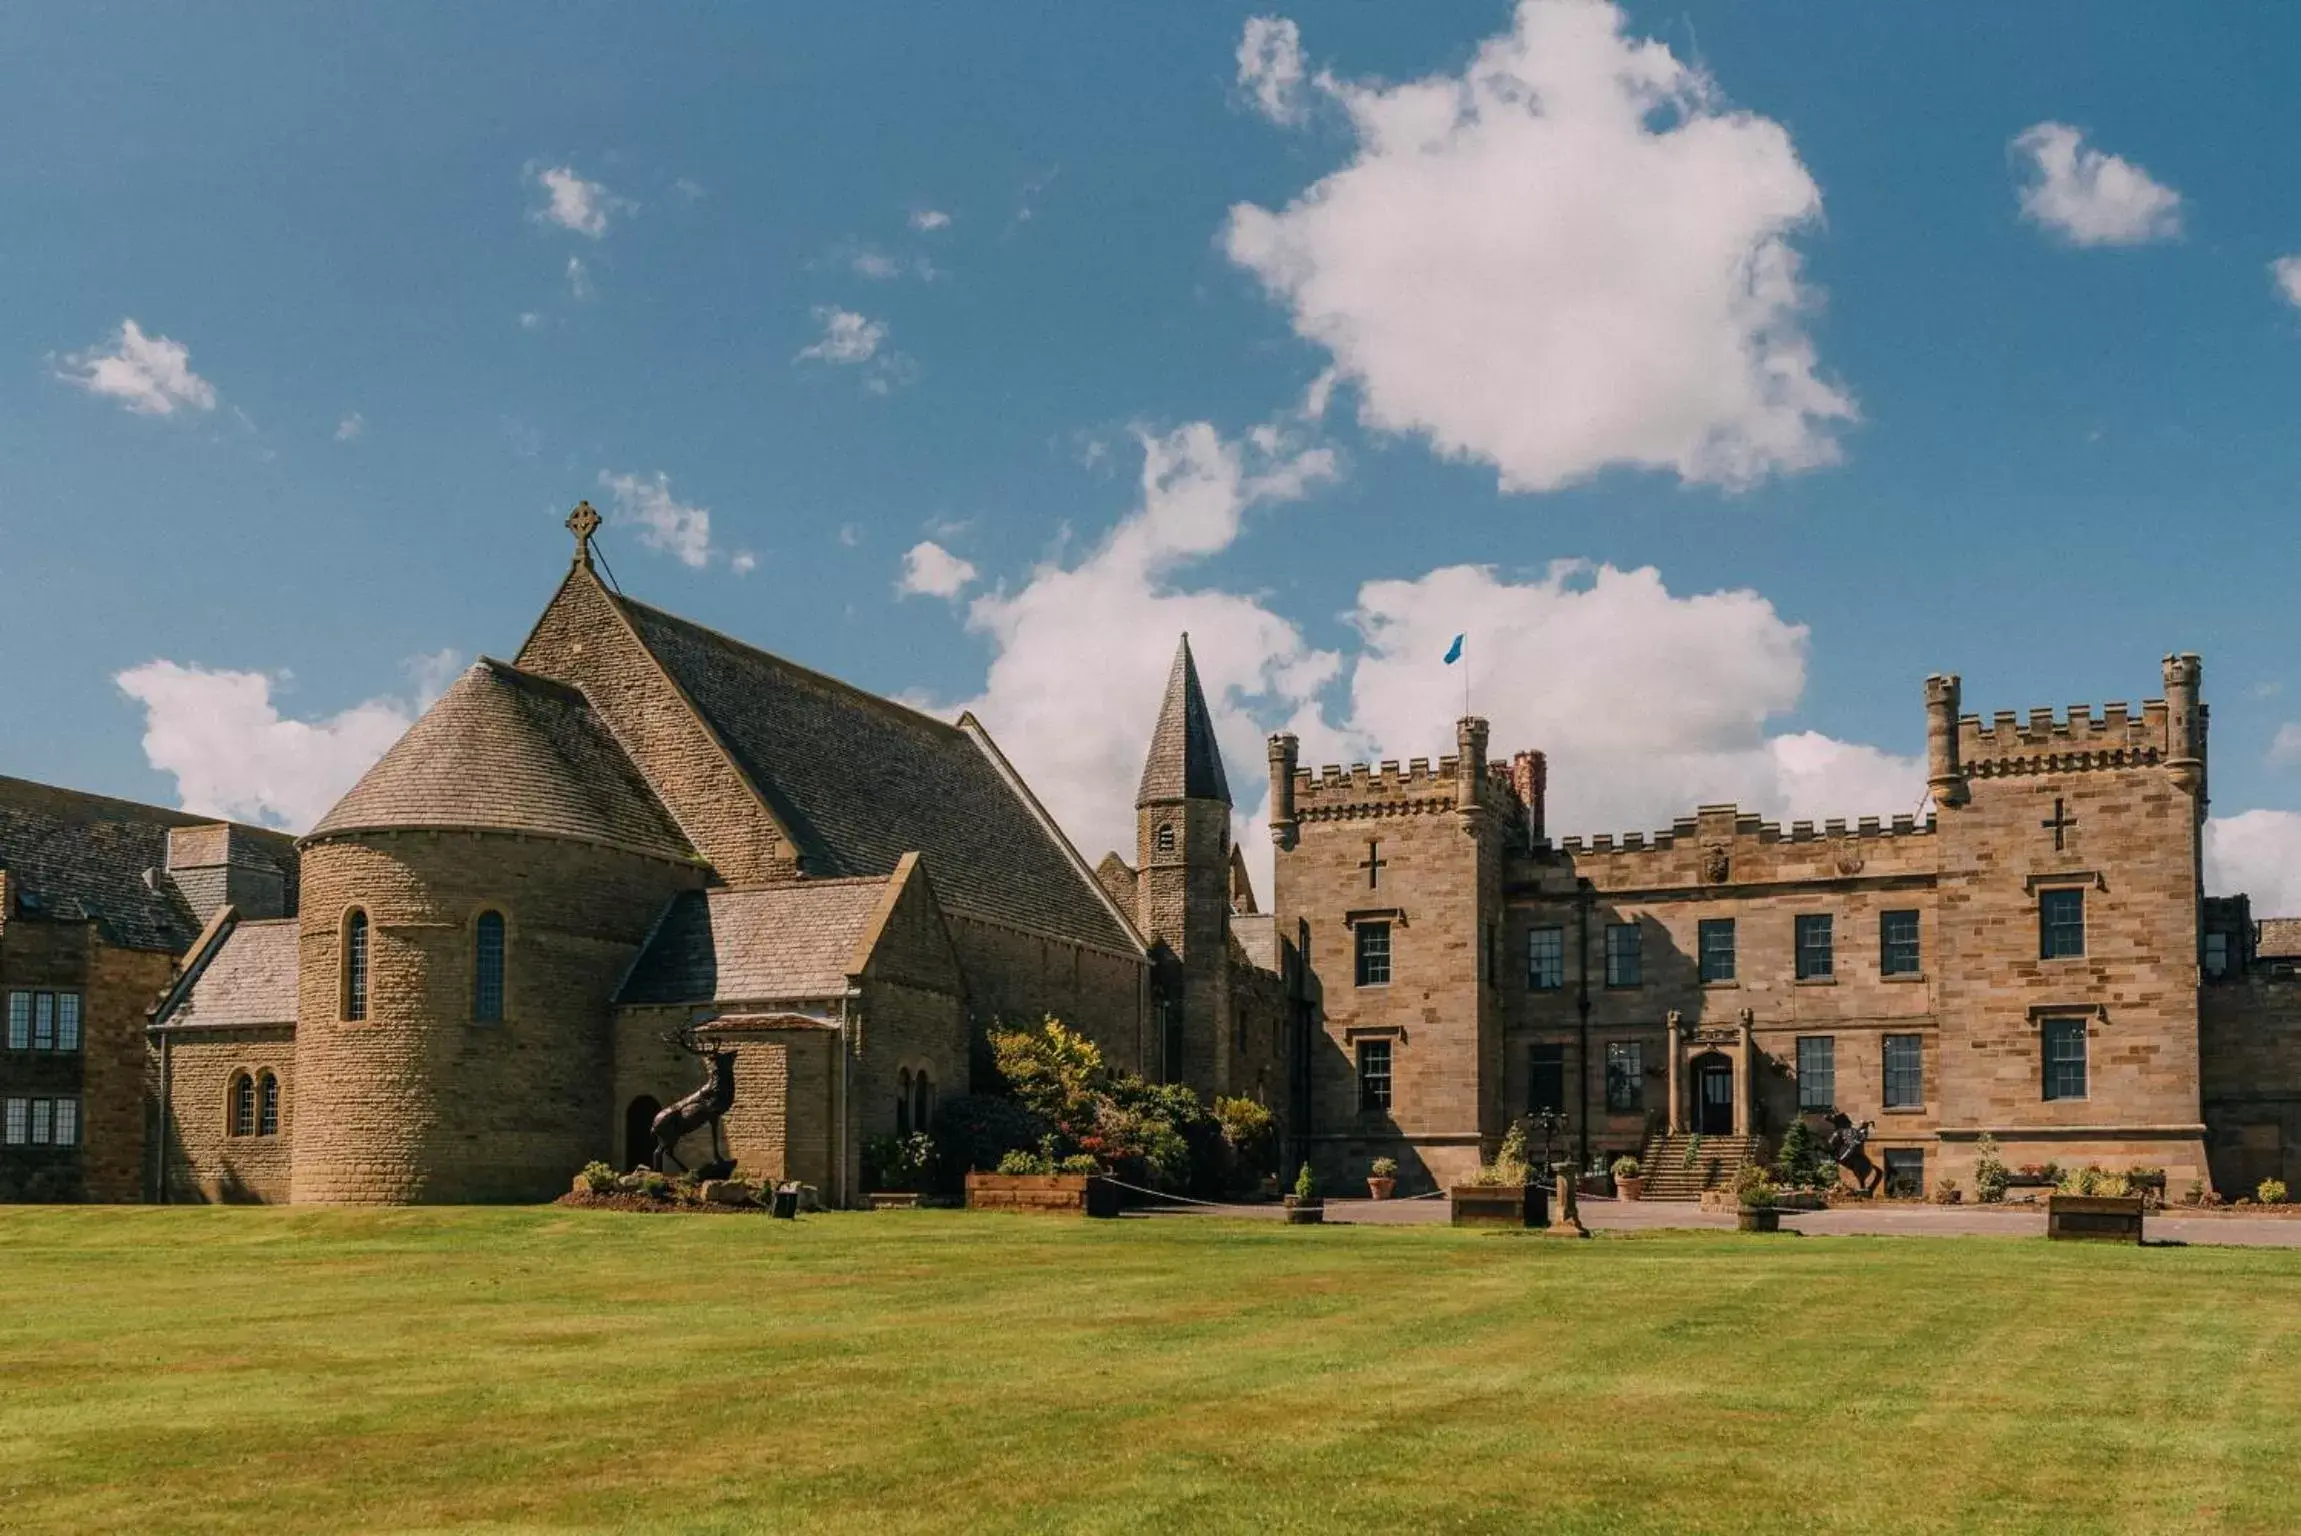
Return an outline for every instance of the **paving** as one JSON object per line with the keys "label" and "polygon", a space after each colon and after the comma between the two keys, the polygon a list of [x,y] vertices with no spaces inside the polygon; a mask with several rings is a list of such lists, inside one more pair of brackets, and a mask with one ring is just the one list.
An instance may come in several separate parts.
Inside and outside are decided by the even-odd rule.
{"label": "paving", "polygon": [[[1783,1213],[1783,1229],[1811,1236],[1844,1235],[2044,1237],[2045,1217],[2043,1205],[1980,1207],[1883,1203],[1870,1206],[1843,1206],[1824,1211]],[[2301,1217],[2153,1214],[2146,1219],[2145,1240],[2152,1244],[2301,1247]],[[1593,1232],[1673,1229],[1731,1230],[1737,1222],[1732,1212],[1705,1211],[1690,1203],[1625,1201],[1585,1196],[1581,1203],[1582,1220]],[[1449,1220],[1448,1203],[1443,1198],[1389,1200],[1328,1199],[1325,1218],[1328,1223],[1379,1225],[1438,1225]],[[1206,1207],[1169,1207],[1142,1212],[1156,1216],[1217,1215],[1276,1220],[1283,1212],[1274,1204]]]}

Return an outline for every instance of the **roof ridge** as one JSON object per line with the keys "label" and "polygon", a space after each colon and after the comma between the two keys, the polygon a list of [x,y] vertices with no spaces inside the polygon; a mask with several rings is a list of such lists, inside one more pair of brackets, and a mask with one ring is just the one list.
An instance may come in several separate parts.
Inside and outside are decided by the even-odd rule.
{"label": "roof ridge", "polygon": [[802,663],[735,638],[712,627],[622,594],[602,588],[613,602],[686,629],[730,649],[764,660],[806,681],[822,685],[830,691],[847,696],[908,721],[920,723],[947,737],[964,735],[955,724]]}
{"label": "roof ridge", "polygon": [[750,894],[761,892],[780,892],[798,889],[839,888],[854,886],[883,886],[895,877],[892,873],[884,875],[863,874],[859,875],[814,877],[806,876],[785,880],[756,882],[743,885],[728,884],[710,888],[706,894],[713,896]]}
{"label": "roof ridge", "polygon": [[292,832],[226,817],[178,808],[163,807],[119,797],[0,773],[0,809],[14,809],[45,814],[58,814],[35,806],[18,804],[10,798],[14,790],[29,790],[59,798],[87,808],[111,807],[138,814],[130,819],[166,818],[166,825],[181,827],[222,825],[244,830],[292,848],[296,838]]}

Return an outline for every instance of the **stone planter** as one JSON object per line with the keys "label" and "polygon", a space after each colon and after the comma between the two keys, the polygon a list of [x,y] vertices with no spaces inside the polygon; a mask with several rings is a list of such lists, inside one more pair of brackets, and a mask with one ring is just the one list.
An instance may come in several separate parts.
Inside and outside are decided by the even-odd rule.
{"label": "stone planter", "polygon": [[1618,1176],[1614,1181],[1619,1198],[1628,1201],[1636,1201],[1641,1199],[1645,1180],[1643,1176]]}
{"label": "stone planter", "polygon": [[1387,1200],[1392,1198],[1396,1183],[1395,1178],[1370,1177],[1367,1181],[1370,1198],[1376,1200]]}
{"label": "stone planter", "polygon": [[1118,1189],[1102,1176],[1081,1174],[1023,1175],[971,1172],[966,1175],[966,1203],[969,1210],[991,1210],[1083,1214],[1093,1217],[1115,1217],[1119,1209]]}
{"label": "stone planter", "polygon": [[2138,1196],[2082,1196],[2055,1194],[2048,1201],[2047,1235],[2049,1239],[2106,1241],[2138,1244],[2142,1241],[2144,1200]]}
{"label": "stone planter", "polygon": [[919,1205],[920,1197],[917,1192],[877,1191],[866,1195],[871,1210],[913,1209]]}
{"label": "stone planter", "polygon": [[1323,1224],[1324,1199],[1315,1196],[1305,1199],[1290,1194],[1284,1197],[1285,1217],[1286,1224]]}
{"label": "stone planter", "polygon": [[1757,1207],[1745,1206],[1739,1209],[1737,1216],[1737,1229],[1743,1232],[1772,1233],[1780,1231],[1780,1209],[1770,1206]]}
{"label": "stone planter", "polygon": [[1542,1185],[1460,1185],[1449,1188],[1451,1224],[1458,1227],[1522,1229],[1547,1225],[1547,1191]]}

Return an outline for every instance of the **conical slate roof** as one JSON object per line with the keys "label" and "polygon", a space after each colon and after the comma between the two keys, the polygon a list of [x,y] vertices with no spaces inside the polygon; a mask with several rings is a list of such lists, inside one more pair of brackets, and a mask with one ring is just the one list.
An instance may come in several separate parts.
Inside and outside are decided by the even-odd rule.
{"label": "conical slate roof", "polygon": [[1185,633],[1175,657],[1138,791],[1137,805],[1187,798],[1231,802],[1219,748]]}
{"label": "conical slate roof", "polygon": [[310,838],[355,831],[416,828],[503,831],[568,838],[679,860],[694,858],[688,843],[581,692],[484,657],[461,676],[313,829]]}

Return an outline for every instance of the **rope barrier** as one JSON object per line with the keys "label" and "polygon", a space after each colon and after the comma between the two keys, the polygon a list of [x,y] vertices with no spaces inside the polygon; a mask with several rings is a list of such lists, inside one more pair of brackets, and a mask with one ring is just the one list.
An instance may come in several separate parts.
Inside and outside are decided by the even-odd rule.
{"label": "rope barrier", "polygon": [[[1203,1200],[1131,1184],[1107,1174],[1099,1174],[1094,1176],[1109,1185],[1164,1201],[1213,1209],[1251,1212],[1273,1209],[1268,1205]],[[1399,1198],[1395,1203],[1448,1198],[1446,1190],[1435,1190],[1421,1194]]]}

